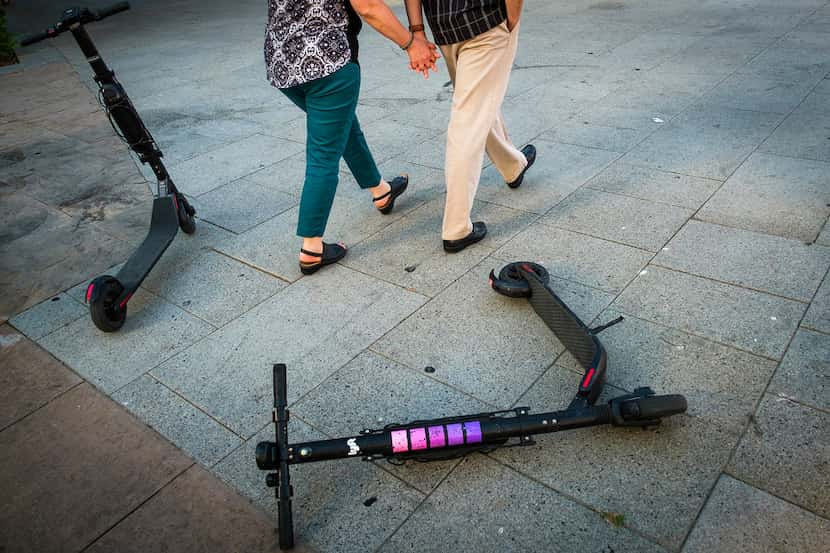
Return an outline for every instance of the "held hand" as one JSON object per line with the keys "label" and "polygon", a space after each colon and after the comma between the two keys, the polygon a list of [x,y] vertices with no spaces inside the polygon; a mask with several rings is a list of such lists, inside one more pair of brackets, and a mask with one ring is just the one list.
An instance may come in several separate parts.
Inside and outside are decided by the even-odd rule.
{"label": "held hand", "polygon": [[429,70],[438,71],[435,62],[440,56],[436,45],[426,40],[425,38],[416,36],[407,52],[410,60],[410,68],[423,74],[425,78],[428,78]]}

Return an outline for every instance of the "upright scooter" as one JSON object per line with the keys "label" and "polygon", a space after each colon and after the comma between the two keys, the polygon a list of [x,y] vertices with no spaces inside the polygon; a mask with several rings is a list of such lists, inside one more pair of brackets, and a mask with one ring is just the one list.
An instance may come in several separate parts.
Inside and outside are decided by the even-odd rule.
{"label": "upright scooter", "polygon": [[149,164],[157,179],[150,229],[144,240],[115,277],[108,275],[97,277],[87,287],[85,298],[94,324],[103,332],[114,332],[122,327],[126,319],[127,303],[175,237],[179,228],[191,235],[195,230],[195,210],[173,183],[161,159],[163,154],[138,114],[123,87],[117,80],[114,73],[104,62],[84,26],[129,9],[128,2],[121,2],[99,11],[76,7],[64,10],[59,22],[41,33],[23,38],[20,45],[26,46],[70,31],[94,72],[99,89],[99,100],[103,106],[115,131],[137,155],[142,164]]}

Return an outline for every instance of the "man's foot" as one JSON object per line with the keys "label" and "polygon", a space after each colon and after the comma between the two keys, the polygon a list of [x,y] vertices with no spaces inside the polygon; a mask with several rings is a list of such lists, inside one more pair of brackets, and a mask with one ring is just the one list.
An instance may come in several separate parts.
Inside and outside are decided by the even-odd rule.
{"label": "man's foot", "polygon": [[521,149],[521,151],[527,160],[527,165],[520,174],[514,181],[506,183],[508,187],[515,189],[519,187],[522,184],[524,176],[528,169],[534,164],[536,157],[536,149],[534,145],[528,144]]}
{"label": "man's foot", "polygon": [[322,243],[322,251],[314,251],[303,248],[300,251],[300,256],[299,263],[301,271],[304,275],[309,275],[314,273],[324,266],[335,263],[346,256],[347,250],[344,244],[340,243],[336,244]]}
{"label": "man's foot", "polygon": [[457,240],[443,240],[443,249],[448,253],[456,253],[462,251],[468,246],[481,240],[487,235],[487,229],[484,222],[474,222],[472,232],[465,237]]}
{"label": "man's foot", "polygon": [[[408,175],[404,174],[395,178],[386,186],[387,190],[378,195],[373,197],[373,201],[377,209],[383,214],[388,214],[393,210],[395,201],[408,187]],[[377,188],[380,189],[384,182]]]}

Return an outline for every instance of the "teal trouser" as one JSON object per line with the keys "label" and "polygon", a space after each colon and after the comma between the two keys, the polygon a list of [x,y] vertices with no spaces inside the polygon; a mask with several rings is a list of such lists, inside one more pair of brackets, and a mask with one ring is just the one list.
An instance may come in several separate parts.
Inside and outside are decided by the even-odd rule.
{"label": "teal trouser", "polygon": [[355,112],[360,88],[360,67],[355,63],[350,63],[329,76],[280,91],[307,114],[307,136],[305,181],[301,198],[297,234],[302,237],[320,237],[324,234],[338,182],[340,158],[344,158],[360,187],[364,189],[377,186],[381,182],[381,177],[359,125]]}

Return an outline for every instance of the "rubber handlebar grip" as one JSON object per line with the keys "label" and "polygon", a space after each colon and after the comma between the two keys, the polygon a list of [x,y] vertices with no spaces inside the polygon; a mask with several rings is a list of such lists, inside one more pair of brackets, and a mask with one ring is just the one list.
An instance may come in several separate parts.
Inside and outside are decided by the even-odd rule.
{"label": "rubber handlebar grip", "polygon": [[[637,413],[631,412],[632,417],[641,420],[654,420],[678,414],[683,413],[687,410],[687,402],[684,396],[680,395],[664,395],[662,396],[653,396],[636,400],[631,402],[632,411],[638,411]],[[626,419],[630,418],[624,409],[623,415]]]}
{"label": "rubber handlebar grip", "polygon": [[20,41],[20,46],[28,46],[35,43],[42,41],[51,37],[50,31],[48,30],[39,33],[30,35],[23,37]]}

